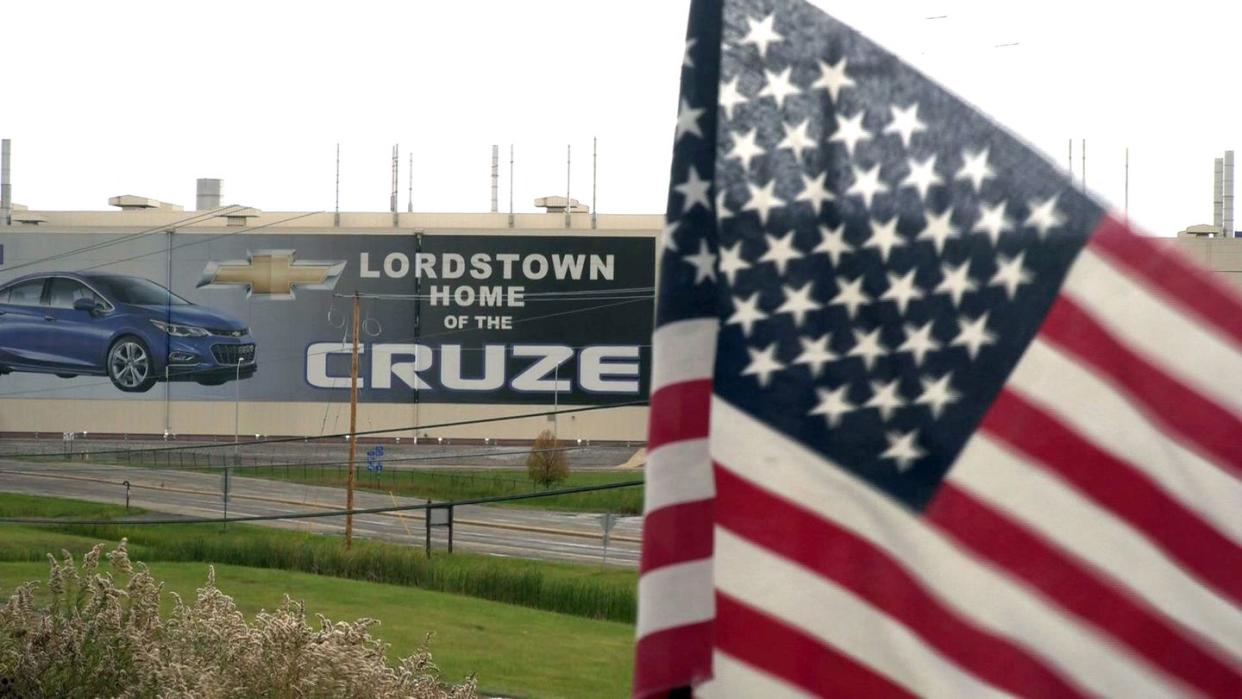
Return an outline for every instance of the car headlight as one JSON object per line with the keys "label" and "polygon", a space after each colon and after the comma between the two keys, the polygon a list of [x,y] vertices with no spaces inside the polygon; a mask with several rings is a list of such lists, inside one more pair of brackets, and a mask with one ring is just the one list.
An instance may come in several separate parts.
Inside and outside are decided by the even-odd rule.
{"label": "car headlight", "polygon": [[206,329],[199,327],[168,323],[152,319],[150,322],[161,330],[174,337],[204,337],[210,334]]}

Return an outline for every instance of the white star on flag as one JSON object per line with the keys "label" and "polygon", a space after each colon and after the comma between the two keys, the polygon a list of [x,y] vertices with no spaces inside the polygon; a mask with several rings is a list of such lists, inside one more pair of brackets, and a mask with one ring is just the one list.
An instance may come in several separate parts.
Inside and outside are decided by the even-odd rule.
{"label": "white star on flag", "polygon": [[1056,195],[1042,201],[1036,200],[1030,201],[1030,213],[1023,226],[1034,228],[1042,239],[1049,230],[1063,225],[1065,221],[1056,207],[1058,196]]}
{"label": "white star on flag", "polygon": [[843,57],[835,64],[831,65],[823,61],[819,61],[820,77],[811,85],[811,89],[822,88],[827,90],[832,101],[836,104],[841,88],[855,86],[855,82],[846,73],[847,60]]}
{"label": "white star on flag", "polygon": [[758,308],[760,292],[756,292],[743,301],[737,297],[731,298],[736,311],[726,320],[726,325],[741,325],[744,336],[749,337],[753,329],[754,323],[767,319],[768,315]]}
{"label": "white star on flag", "polygon": [[840,290],[836,296],[830,301],[828,305],[844,305],[850,318],[854,318],[859,307],[868,303],[872,300],[862,289],[864,277],[860,276],[851,281],[847,281],[842,277],[837,278],[837,284]]}
{"label": "white star on flag", "polygon": [[729,82],[721,84],[719,94],[719,105],[724,111],[726,119],[732,120],[734,108],[749,101],[740,91],[738,87],[738,79],[735,75]]}
{"label": "white star on flag", "polygon": [[731,247],[722,247],[720,250],[720,257],[719,270],[726,278],[731,286],[735,283],[735,277],[738,272],[747,269],[751,267],[750,263],[745,260],[741,252],[742,241],[738,241]]}
{"label": "white star on flag", "polygon": [[915,399],[914,404],[928,406],[933,418],[938,418],[948,404],[956,401],[960,398],[960,394],[953,390],[950,384],[951,378],[951,373],[947,373],[934,381],[929,377],[922,377],[920,380],[923,386],[923,392]]}
{"label": "white star on flag", "polygon": [[784,302],[775,310],[775,314],[790,313],[793,317],[795,327],[801,327],[805,319],[807,313],[821,309],[822,305],[811,298],[813,282],[808,282],[796,290],[789,286],[783,286],[782,291],[785,297]]}
{"label": "white star on flag", "polygon": [[795,158],[800,161],[804,150],[815,149],[815,139],[808,134],[809,119],[805,119],[797,125],[783,124],[785,131],[785,136],[776,148],[780,149],[787,148],[793,151]]}
{"label": "white star on flag", "polygon": [[846,195],[857,195],[861,197],[866,208],[870,209],[874,195],[888,192],[888,186],[879,178],[881,165],[877,164],[870,169],[865,171],[853,165],[854,181],[846,191]]}
{"label": "white star on flag", "polygon": [[789,261],[804,257],[803,253],[797,250],[794,246],[795,231],[790,230],[785,236],[778,238],[772,235],[765,234],[765,238],[768,248],[758,260],[760,262],[774,262],[779,275],[784,275]]}
{"label": "white star on flag", "polygon": [[887,351],[880,342],[881,328],[877,328],[866,334],[860,329],[854,327],[855,345],[847,352],[847,356],[860,357],[863,361],[865,367],[869,372],[873,367],[876,359],[885,355]]}
{"label": "white star on flag", "polygon": [[880,296],[880,300],[887,300],[892,301],[896,304],[899,314],[905,315],[910,301],[923,298],[924,294],[915,283],[916,269],[911,269],[905,274],[900,276],[892,272],[888,272],[889,288]]}
{"label": "white star on flag", "polygon": [[776,181],[773,179],[760,188],[748,182],[747,186],[750,191],[750,197],[741,210],[746,211],[755,211],[758,215],[762,226],[766,224],[771,209],[783,206],[785,202],[775,196]]}
{"label": "white star on flag", "polygon": [[790,96],[798,94],[802,91],[791,82],[791,68],[787,68],[779,73],[765,70],[766,83],[757,96],[762,97],[772,97],[775,101],[778,108],[783,108],[785,99]]}
{"label": "white star on flag", "polygon": [[862,248],[874,248],[878,250],[882,261],[886,263],[893,247],[901,247],[906,245],[906,241],[897,231],[898,217],[894,216],[883,222],[871,219],[870,224],[872,234],[863,244]]}
{"label": "white star on flag", "polygon": [[690,167],[686,180],[672,188],[684,196],[683,213],[689,212],[694,206],[699,205],[710,211],[711,207],[709,196],[711,181],[701,179],[695,168]]}
{"label": "white star on flag", "polygon": [[942,264],[943,279],[935,288],[933,293],[943,293],[949,295],[955,308],[960,306],[964,294],[978,289],[977,283],[969,277],[970,260],[966,259],[957,268],[947,264]]}
{"label": "white star on flag", "polygon": [[837,130],[829,139],[830,142],[840,142],[844,144],[848,156],[852,159],[856,146],[860,141],[871,140],[871,133],[863,127],[862,123],[866,112],[860,111],[851,117],[845,117],[839,114],[836,116]]}
{"label": "white star on flag", "polygon": [[989,286],[1001,286],[1005,289],[1007,297],[1012,300],[1016,295],[1019,286],[1031,282],[1033,278],[1030,272],[1023,267],[1024,251],[1011,259],[1003,255],[998,255],[997,271],[988,283]]}
{"label": "white star on flag", "polygon": [[694,108],[683,98],[681,101],[677,119],[675,140],[680,140],[685,134],[691,134],[697,137],[702,137],[702,133],[698,124],[698,119],[701,117],[705,110],[701,108]]}
{"label": "white star on flag", "polygon": [[829,427],[837,427],[843,415],[856,409],[856,406],[845,399],[850,385],[846,384],[834,389],[816,388],[816,393],[820,402],[808,414],[813,415],[821,415],[825,417]]}
{"label": "white star on flag", "polygon": [[793,364],[805,364],[809,366],[812,376],[818,378],[822,371],[824,364],[837,360],[838,356],[827,347],[830,341],[830,334],[825,334],[814,340],[798,337],[803,351],[793,360]]}
{"label": "white star on flag", "polygon": [[765,154],[765,150],[755,142],[758,134],[757,129],[752,128],[745,134],[731,133],[734,145],[726,157],[740,160],[744,170],[749,170],[750,163],[753,158]]}
{"label": "white star on flag", "polygon": [[844,238],[845,225],[841,224],[834,229],[830,229],[826,226],[820,226],[821,241],[811,252],[828,254],[833,266],[839,265],[841,255],[845,253],[851,253],[854,249]]}
{"label": "white star on flag", "polygon": [[988,164],[989,148],[978,152],[963,151],[963,157],[964,163],[961,169],[956,174],[955,179],[969,181],[976,192],[980,191],[985,180],[995,177],[995,173]]}
{"label": "white star on flag", "polygon": [[761,387],[766,387],[773,373],[786,367],[774,357],[778,344],[775,341],[762,350],[747,347],[751,360],[749,365],[741,371],[744,376],[753,375],[757,377],[758,382]]}
{"label": "white star on flag", "polygon": [[892,121],[884,128],[883,133],[898,133],[904,147],[908,148],[911,140],[915,133],[927,130],[927,125],[917,118],[918,104],[915,103],[904,109],[900,109],[895,105],[891,105]]}
{"label": "white star on flag", "polygon": [[762,20],[747,18],[749,29],[748,33],[741,39],[740,44],[751,44],[756,46],[761,58],[766,58],[766,52],[770,44],[782,41],[784,37],[774,30],[775,14],[770,14]]}
{"label": "white star on flag", "polygon": [[824,172],[813,178],[804,173],[800,173],[803,180],[804,186],[794,201],[802,201],[809,202],[814,210],[818,213],[824,204],[835,199],[833,193],[827,189],[825,182],[828,173]]}
{"label": "white star on flag", "polygon": [[1003,200],[993,205],[980,205],[980,219],[972,226],[972,232],[981,232],[987,234],[993,246],[997,246],[1002,233],[1013,231],[1013,222],[1006,214],[1006,202]]}
{"label": "white star on flag", "polygon": [[926,455],[925,451],[920,448],[917,443],[917,429],[905,433],[897,432],[889,432],[886,436],[889,443],[888,448],[881,454],[881,458],[895,460],[898,471],[903,473],[911,467],[914,462]]}
{"label": "white star on flag", "polygon": [[926,209],[924,215],[926,222],[925,228],[916,236],[916,240],[931,240],[937,254],[941,254],[948,238],[957,238],[961,233],[951,222],[954,207],[950,207],[940,214],[934,214],[930,209]]}
{"label": "white star on flag", "polygon": [[959,334],[950,342],[950,346],[960,346],[965,347],[971,359],[975,359],[983,346],[989,344],[994,344],[996,336],[986,329],[988,313],[985,313],[978,318],[970,321],[965,320],[969,316],[963,316],[958,319],[959,327]]}
{"label": "white star on flag", "polygon": [[908,187],[916,189],[919,195],[920,201],[924,201],[931,186],[936,185],[941,185],[945,182],[936,172],[934,168],[937,155],[933,154],[921,162],[912,158],[908,159],[910,171],[900,184],[903,188]]}
{"label": "white star on flag", "polygon": [[704,240],[700,240],[699,252],[694,255],[687,255],[683,257],[683,261],[692,265],[695,269],[695,278],[694,282],[696,285],[710,279],[714,281],[716,277],[715,264],[716,256],[710,252],[707,242]]}
{"label": "white star on flag", "polygon": [[864,407],[877,409],[880,414],[881,420],[887,422],[895,411],[905,406],[906,402],[900,395],[900,379],[894,379],[887,383],[878,381],[871,381],[873,396],[864,403]]}
{"label": "white star on flag", "polygon": [[940,349],[941,345],[932,335],[934,321],[929,321],[917,328],[910,324],[903,326],[906,338],[902,344],[898,347],[897,352],[909,352],[913,355],[916,366],[921,366],[927,354]]}

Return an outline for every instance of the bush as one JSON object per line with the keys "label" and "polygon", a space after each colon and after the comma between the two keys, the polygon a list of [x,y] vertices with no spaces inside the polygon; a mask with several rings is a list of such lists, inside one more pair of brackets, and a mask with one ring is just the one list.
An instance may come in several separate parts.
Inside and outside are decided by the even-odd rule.
{"label": "bush", "polygon": [[568,460],[565,451],[560,449],[560,443],[550,430],[544,430],[537,437],[526,460],[528,475],[532,481],[541,486],[547,488],[568,478],[569,474]]}
{"label": "bush", "polygon": [[163,589],[143,564],[131,565],[124,540],[107,556],[111,569],[129,579],[119,588],[110,572],[98,572],[103,544],[96,545],[78,565],[67,552],[62,562],[49,555],[51,569],[47,583],[50,600],[46,607],[38,607],[34,598],[39,582],[21,584],[0,611],[0,686],[15,696],[99,697],[414,697],[463,699],[477,696],[474,678],[459,686],[442,686],[429,653],[423,648],[392,666],[385,660],[386,644],[368,635],[371,619],[335,623],[320,615],[318,629],[307,622],[304,605],[287,597],[276,611],[262,611],[249,623],[230,598],[214,586],[214,568],[192,604],[171,593],[174,608],[166,618],[160,614]]}

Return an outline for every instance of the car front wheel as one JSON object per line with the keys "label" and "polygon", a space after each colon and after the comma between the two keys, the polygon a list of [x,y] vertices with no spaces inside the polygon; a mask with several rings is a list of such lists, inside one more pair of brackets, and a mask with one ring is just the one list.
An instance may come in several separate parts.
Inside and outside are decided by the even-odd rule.
{"label": "car front wheel", "polygon": [[149,350],[139,338],[126,336],[117,340],[109,351],[107,358],[107,373],[112,382],[118,389],[128,392],[146,392],[156,383],[154,367]]}

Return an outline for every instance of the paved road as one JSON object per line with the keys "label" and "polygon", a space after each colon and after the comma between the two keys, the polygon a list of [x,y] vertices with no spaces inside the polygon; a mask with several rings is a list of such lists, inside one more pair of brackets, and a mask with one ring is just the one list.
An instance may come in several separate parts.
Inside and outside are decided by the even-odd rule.
{"label": "paved road", "polygon": [[[121,483],[129,480],[131,504],[144,509],[189,517],[222,517],[221,475],[172,470],[85,464],[45,464],[0,460],[0,490],[5,491],[124,504],[125,490]],[[603,557],[602,538],[598,515],[482,506],[455,507],[454,549],[503,556],[577,562],[601,562]],[[341,489],[233,476],[230,481],[229,516],[280,515],[344,507],[346,493]],[[426,536],[422,511],[402,513],[355,516],[354,535],[422,546]],[[642,517],[621,517],[613,530],[607,558],[610,565],[637,567]],[[301,520],[283,519],[260,523],[269,526],[341,535],[344,530],[344,516]],[[364,508],[417,504],[425,501],[357,491],[354,506]],[[432,528],[433,548],[444,550],[447,532],[442,528]]]}
{"label": "paved road", "polygon": [[[133,454],[131,458],[172,464],[206,463],[209,455],[216,464],[233,453],[232,445],[222,442],[197,442],[185,440],[153,441],[135,441],[84,439],[79,438],[67,446],[60,439],[6,439],[0,443],[0,459],[9,454],[64,454],[67,449],[76,452],[158,449],[178,446],[182,449],[155,454]],[[523,469],[530,446],[470,445],[427,443],[411,444],[408,439],[398,443],[388,440],[383,443],[386,468],[422,468]],[[348,442],[342,439],[244,445],[239,448],[242,464],[345,462],[348,457]],[[609,469],[625,463],[642,445],[584,444],[568,441],[564,444],[572,469]],[[359,444],[357,460],[365,462],[365,451],[376,444],[364,441]],[[121,455],[111,454],[108,461],[118,460]]]}

